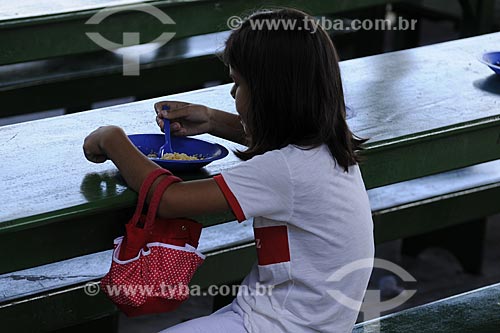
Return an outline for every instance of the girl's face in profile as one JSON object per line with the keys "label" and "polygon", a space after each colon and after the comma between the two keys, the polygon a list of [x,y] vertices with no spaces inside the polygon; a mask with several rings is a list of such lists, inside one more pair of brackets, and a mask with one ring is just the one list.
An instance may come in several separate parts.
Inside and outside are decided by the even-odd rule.
{"label": "girl's face in profile", "polygon": [[246,134],[248,135],[247,128],[246,124],[250,98],[248,86],[243,78],[235,69],[230,66],[230,75],[234,82],[233,86],[230,93],[235,100],[236,109],[240,117],[240,120],[242,124]]}

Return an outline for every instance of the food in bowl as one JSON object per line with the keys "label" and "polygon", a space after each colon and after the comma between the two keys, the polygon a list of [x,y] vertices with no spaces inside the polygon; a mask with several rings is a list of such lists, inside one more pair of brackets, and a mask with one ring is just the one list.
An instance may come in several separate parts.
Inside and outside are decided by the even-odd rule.
{"label": "food in bowl", "polygon": [[[166,160],[198,160],[203,159],[196,155],[188,155],[184,153],[179,153],[175,152],[173,153],[169,153],[163,154],[163,156],[159,159]],[[158,155],[155,153],[151,153],[147,155],[150,158],[158,158]]]}
{"label": "food in bowl", "polygon": [[197,160],[201,159],[197,156],[195,155],[188,155],[184,153],[179,153],[176,152],[172,153],[167,153],[162,156],[161,159],[166,160]]}

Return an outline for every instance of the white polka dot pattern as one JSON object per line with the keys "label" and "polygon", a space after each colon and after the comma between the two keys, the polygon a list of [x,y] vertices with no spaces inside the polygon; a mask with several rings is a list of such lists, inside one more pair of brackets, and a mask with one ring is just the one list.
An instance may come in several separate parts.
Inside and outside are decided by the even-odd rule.
{"label": "white polka dot pattern", "polygon": [[[170,247],[170,245],[155,243],[146,251],[142,250],[138,258],[121,262],[113,260],[110,270],[101,281],[101,288],[114,303],[138,307],[144,305],[150,300],[161,298],[183,302],[189,297],[188,285],[197,268],[205,261],[187,244],[185,250]],[[117,255],[121,241],[114,247],[113,259]]]}

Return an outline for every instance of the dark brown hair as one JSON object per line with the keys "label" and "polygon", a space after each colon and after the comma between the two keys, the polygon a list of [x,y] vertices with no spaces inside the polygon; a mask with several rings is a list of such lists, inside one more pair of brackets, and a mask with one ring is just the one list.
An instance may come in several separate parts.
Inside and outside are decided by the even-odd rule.
{"label": "dark brown hair", "polygon": [[[313,22],[312,17],[300,11],[292,9],[278,9],[257,12],[245,20],[239,29],[234,31],[227,40],[223,58],[224,62],[239,72],[248,85],[250,93],[250,102],[246,125],[251,137],[247,151],[237,152],[237,156],[244,160],[248,160],[254,156],[292,144],[304,149],[313,148],[325,143],[335,159],[347,173],[348,167],[359,162],[359,158],[356,152],[366,140],[355,137],[349,129],[346,120],[346,110],[337,53],[334,46],[327,33]],[[271,26],[264,24],[258,29],[255,23],[278,21],[296,22],[294,28],[286,27],[282,24]],[[317,30],[313,33],[311,29],[313,24]]]}

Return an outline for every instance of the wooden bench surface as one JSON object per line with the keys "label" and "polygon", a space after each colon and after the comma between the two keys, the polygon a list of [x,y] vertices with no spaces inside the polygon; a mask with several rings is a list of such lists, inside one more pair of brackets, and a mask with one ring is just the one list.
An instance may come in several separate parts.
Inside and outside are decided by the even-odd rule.
{"label": "wooden bench surface", "polygon": [[481,333],[492,332],[500,332],[500,284],[495,284],[441,300],[392,314],[356,325],[352,333],[398,332],[413,333],[433,333],[437,332],[444,333],[467,333],[474,332]]}
{"label": "wooden bench surface", "polygon": [[[110,270],[112,250],[108,250],[41,266],[0,275],[0,305],[14,299],[19,299],[47,291],[94,280],[100,279]],[[204,228],[200,240],[199,250],[203,253],[210,254],[218,251],[253,242],[253,229],[251,221],[246,221],[240,224],[235,221],[220,225]],[[209,286],[204,282],[203,287]]]}
{"label": "wooden bench surface", "polygon": [[[352,110],[348,121],[355,134],[371,138],[366,154],[368,160],[362,167],[367,188],[372,188],[500,158],[500,150],[491,148],[498,146],[500,129],[498,94],[491,90],[498,78],[491,76],[488,68],[475,59],[477,51],[499,43],[500,33],[488,35],[399,52],[343,62],[342,67],[347,102]],[[153,104],[156,99],[9,126],[0,127],[1,181],[3,189],[0,194],[0,272],[7,272],[108,249],[114,237],[122,232],[121,227],[134,205],[136,197],[116,176],[116,168],[109,162],[99,165],[88,163],[81,152],[82,139],[100,124],[115,124],[121,126],[129,133],[159,133],[154,120]],[[234,112],[234,102],[229,95],[230,85],[216,87],[167,97],[199,103]],[[228,157],[212,164],[198,172],[181,176],[187,179],[209,177],[237,164],[239,160],[231,153]],[[233,218],[229,214],[224,216],[208,216],[201,220],[207,225],[229,221]],[[230,149],[239,148],[236,144],[205,135],[200,138],[221,143]],[[16,247],[22,241],[26,247],[14,253],[7,250]],[[449,61],[449,54],[456,54],[454,62]]]}
{"label": "wooden bench surface", "polygon": [[424,200],[430,200],[433,198],[478,188],[487,187],[500,182],[500,160],[493,161],[451,171],[389,185],[368,190],[372,211],[376,213],[396,207],[406,205]]}
{"label": "wooden bench surface", "polygon": [[[93,320],[116,313],[116,308],[110,300],[101,292],[91,297],[84,292],[86,283],[98,282],[107,272],[111,263],[112,250],[108,250],[37,267],[0,275],[0,322],[7,331],[14,330],[20,332],[47,332],[59,328],[66,327]],[[244,277],[255,260],[253,251],[253,229],[251,221],[240,223],[235,221],[220,225],[204,228],[200,240],[199,250],[207,255],[206,262],[198,271],[192,283],[205,289],[211,285],[229,283]],[[235,256],[241,265],[228,270],[235,261]],[[226,271],[222,279],[220,275],[221,268]]]}

